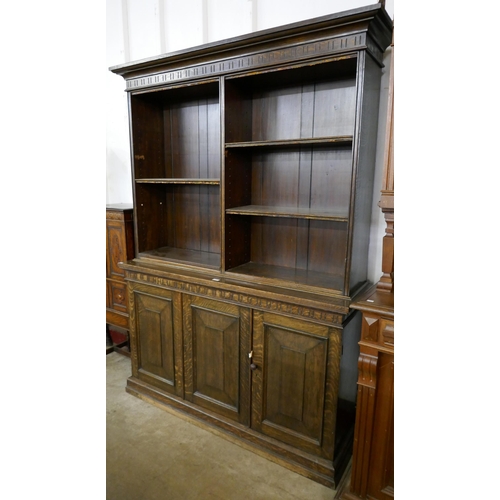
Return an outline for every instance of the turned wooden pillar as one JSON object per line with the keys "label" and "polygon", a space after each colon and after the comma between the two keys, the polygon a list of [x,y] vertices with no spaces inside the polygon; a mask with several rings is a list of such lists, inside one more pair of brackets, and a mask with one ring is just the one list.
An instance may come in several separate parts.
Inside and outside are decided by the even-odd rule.
{"label": "turned wooden pillar", "polygon": [[382,184],[381,195],[379,206],[384,214],[386,225],[385,235],[382,243],[383,247],[382,256],[382,270],[383,274],[377,285],[377,291],[393,293],[394,289],[394,145],[394,57],[394,44],[391,44],[392,50],[388,103],[388,113],[384,165],[384,174]]}

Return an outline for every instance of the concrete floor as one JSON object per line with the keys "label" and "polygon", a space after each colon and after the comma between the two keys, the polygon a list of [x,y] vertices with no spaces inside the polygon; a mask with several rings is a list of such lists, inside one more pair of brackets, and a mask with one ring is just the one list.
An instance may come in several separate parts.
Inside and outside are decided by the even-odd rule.
{"label": "concrete floor", "polygon": [[127,377],[131,374],[130,359],[118,353],[111,353],[106,356],[107,366],[107,486],[107,500],[188,500],[201,499],[238,500],[242,499],[259,500],[287,499],[292,500],[333,500],[335,491],[272,462],[182,418],[126,393],[125,389]]}

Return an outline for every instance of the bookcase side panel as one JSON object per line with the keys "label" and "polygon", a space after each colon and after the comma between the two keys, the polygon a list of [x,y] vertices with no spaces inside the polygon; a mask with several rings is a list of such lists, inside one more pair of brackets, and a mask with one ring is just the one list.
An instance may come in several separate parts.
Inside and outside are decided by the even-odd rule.
{"label": "bookcase side panel", "polygon": [[359,129],[357,133],[357,140],[358,144],[354,159],[355,170],[354,174],[355,184],[352,191],[355,193],[350,267],[349,290],[353,290],[367,280],[368,258],[368,250],[369,244],[376,152],[379,104],[381,80],[381,68],[368,54],[364,53],[360,55],[360,64],[364,65],[361,72],[362,98],[359,114]]}

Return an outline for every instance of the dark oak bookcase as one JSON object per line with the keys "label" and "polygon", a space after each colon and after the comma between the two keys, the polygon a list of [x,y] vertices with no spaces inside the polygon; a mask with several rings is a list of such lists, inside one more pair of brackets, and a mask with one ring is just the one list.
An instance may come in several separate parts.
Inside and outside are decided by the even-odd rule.
{"label": "dark oak bookcase", "polygon": [[132,376],[127,383],[128,392],[173,406],[243,439],[289,467],[327,485],[335,486],[348,460],[354,424],[360,315],[348,309],[353,299],[367,288],[368,250],[376,147],[382,56],[391,39],[392,21],[379,4],[250,34],[110,68],[126,80],[129,104],[136,252],[136,259],[122,264],[128,282],[131,317]]}

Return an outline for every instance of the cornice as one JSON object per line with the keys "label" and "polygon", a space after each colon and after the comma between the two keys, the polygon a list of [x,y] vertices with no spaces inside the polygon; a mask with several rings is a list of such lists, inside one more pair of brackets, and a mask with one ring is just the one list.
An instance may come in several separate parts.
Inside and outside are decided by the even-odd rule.
{"label": "cornice", "polygon": [[255,69],[279,64],[335,54],[340,54],[355,50],[367,50],[378,63],[382,65],[382,54],[391,41],[392,21],[380,3],[359,8],[259,31],[174,52],[110,67],[110,71],[123,77],[127,82],[127,90],[153,86],[189,79],[213,76],[245,69]]}

